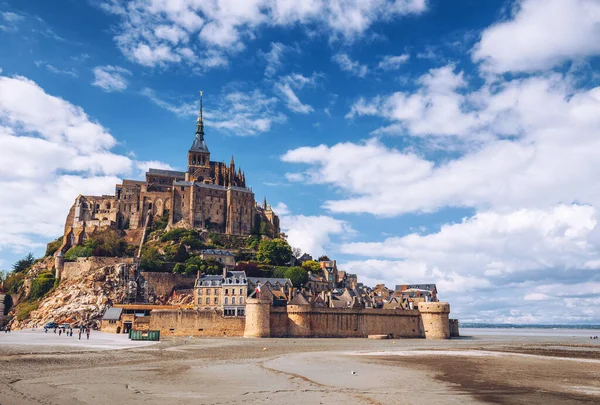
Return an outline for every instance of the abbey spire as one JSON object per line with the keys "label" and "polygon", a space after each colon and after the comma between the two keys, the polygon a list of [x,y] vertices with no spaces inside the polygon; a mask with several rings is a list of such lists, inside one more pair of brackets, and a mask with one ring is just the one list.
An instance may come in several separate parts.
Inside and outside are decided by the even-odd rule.
{"label": "abbey spire", "polygon": [[203,92],[200,90],[200,103],[198,116],[197,121],[197,125],[195,137],[194,142],[190,150],[190,151],[194,151],[209,152],[205,142],[204,137],[203,111],[203,107],[202,98]]}

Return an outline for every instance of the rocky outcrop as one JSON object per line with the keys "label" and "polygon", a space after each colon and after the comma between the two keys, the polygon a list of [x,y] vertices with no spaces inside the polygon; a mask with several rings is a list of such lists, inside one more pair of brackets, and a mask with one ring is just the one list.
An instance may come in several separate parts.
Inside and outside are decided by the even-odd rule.
{"label": "rocky outcrop", "polygon": [[101,318],[107,307],[112,306],[113,302],[121,302],[126,290],[121,286],[122,280],[123,265],[116,264],[92,269],[75,278],[62,281],[58,287],[43,298],[37,309],[31,312],[28,318],[22,321],[12,320],[12,328],[17,329],[39,327],[50,321],[59,322],[67,321],[75,323],[97,321]]}

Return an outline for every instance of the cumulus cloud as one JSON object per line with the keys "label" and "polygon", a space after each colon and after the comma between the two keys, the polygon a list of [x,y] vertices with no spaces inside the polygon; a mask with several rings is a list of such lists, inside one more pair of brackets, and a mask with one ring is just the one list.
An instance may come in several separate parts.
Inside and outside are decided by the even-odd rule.
{"label": "cumulus cloud", "polygon": [[[225,0],[206,2],[192,0],[147,2],[143,0],[124,2],[120,0],[108,0],[100,4],[106,12],[117,15],[121,19],[119,33],[114,39],[125,56],[135,62],[148,66],[164,65],[172,63],[196,61],[203,65],[205,52],[212,50],[227,52],[236,52],[244,48],[244,43],[254,38],[256,30],[265,27],[290,27],[300,24],[312,29],[316,28],[328,32],[330,36],[352,39],[362,35],[377,21],[395,19],[408,14],[421,14],[427,9],[427,0],[373,0],[327,1],[317,0],[300,2],[257,0],[237,2],[233,5]],[[189,50],[196,48],[193,54],[184,55],[181,51],[184,47]]]}
{"label": "cumulus cloud", "polygon": [[384,70],[396,70],[406,63],[407,63],[410,58],[409,54],[406,53],[401,55],[385,55],[378,65],[378,68]]}
{"label": "cumulus cloud", "polygon": [[306,114],[315,110],[310,105],[302,103],[295,92],[303,88],[308,85],[311,86],[315,86],[317,76],[315,73],[310,77],[306,77],[300,74],[294,74],[283,76],[274,86],[274,89],[282,98],[290,110],[297,113]]}
{"label": "cumulus cloud", "polygon": [[94,81],[92,85],[102,88],[105,92],[117,92],[125,90],[128,85],[128,81],[126,77],[131,75],[130,71],[122,67],[106,65],[108,66],[98,66],[93,69],[94,77]]}
{"label": "cumulus cloud", "polygon": [[314,257],[326,254],[331,254],[334,245],[331,239],[332,236],[352,235],[356,232],[347,221],[337,219],[330,216],[320,215],[316,216],[294,215],[285,203],[279,202],[273,209],[276,214],[280,217],[281,229],[287,236],[287,240],[291,246],[300,248],[304,253],[308,253]]}
{"label": "cumulus cloud", "polygon": [[600,3],[595,0],[522,0],[515,3],[510,18],[493,25],[483,31],[480,41],[475,48],[472,55],[475,62],[482,62],[484,70],[494,73],[515,72],[529,72],[542,71],[559,65],[566,61],[589,57],[600,53]]}
{"label": "cumulus cloud", "polygon": [[360,77],[364,77],[368,72],[368,67],[358,62],[351,59],[348,54],[344,53],[338,53],[333,56],[331,60],[339,65],[341,70],[349,73],[354,76]]}
{"label": "cumulus cloud", "polygon": [[17,250],[39,246],[38,240],[45,241],[60,235],[68,209],[78,194],[112,194],[120,176],[136,174],[135,168],[145,164],[110,151],[118,142],[103,126],[93,120],[80,108],[63,99],[50,95],[34,82],[22,76],[8,77],[0,76],[0,186],[4,191],[0,196],[0,204],[3,208],[0,214],[0,245],[4,249]]}

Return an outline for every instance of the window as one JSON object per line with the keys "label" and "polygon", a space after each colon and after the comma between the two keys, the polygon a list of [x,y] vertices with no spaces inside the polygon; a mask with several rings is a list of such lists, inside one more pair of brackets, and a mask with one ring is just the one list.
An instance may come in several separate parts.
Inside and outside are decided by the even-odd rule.
{"label": "window", "polygon": [[232,304],[235,304],[236,302],[236,301],[235,297],[232,297]]}
{"label": "window", "polygon": [[209,304],[210,302],[210,298],[207,297],[205,301],[206,304]]}
{"label": "window", "polygon": [[206,295],[210,295],[211,293],[211,289],[209,288],[207,289],[206,290]]}
{"label": "window", "polygon": [[198,298],[198,304],[202,304],[202,298]]}
{"label": "window", "polygon": [[238,308],[238,311],[237,316],[244,316],[245,314],[245,310],[242,308]]}
{"label": "window", "polygon": [[198,291],[198,295],[202,295],[202,289],[199,288]]}
{"label": "window", "polygon": [[218,295],[219,291],[218,293],[218,289],[214,289],[214,294],[217,295]]}
{"label": "window", "polygon": [[213,301],[215,305],[218,304],[218,297],[215,297]]}
{"label": "window", "polygon": [[239,301],[240,305],[242,305],[244,302],[244,298],[242,297],[241,296]]}
{"label": "window", "polygon": [[228,289],[225,289],[225,295],[228,295],[229,293]]}
{"label": "window", "polygon": [[228,297],[225,297],[224,300],[224,305],[227,305],[228,303]]}
{"label": "window", "polygon": [[235,289],[232,289],[232,295],[235,295]]}

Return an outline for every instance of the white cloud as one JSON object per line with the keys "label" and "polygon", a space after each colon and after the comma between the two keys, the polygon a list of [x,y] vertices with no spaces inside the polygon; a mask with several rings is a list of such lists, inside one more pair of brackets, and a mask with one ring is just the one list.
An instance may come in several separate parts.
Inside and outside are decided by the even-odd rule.
{"label": "white cloud", "polygon": [[285,45],[279,42],[272,42],[271,45],[270,51],[262,54],[267,64],[265,70],[265,76],[269,77],[273,77],[283,66],[282,59],[284,53],[287,52],[292,51],[294,48]]}
{"label": "white cloud", "polygon": [[9,22],[15,23],[21,21],[25,18],[24,16],[16,13],[10,12],[2,12],[0,15],[1,15],[3,20]]}
{"label": "white cloud", "polygon": [[149,88],[144,88],[141,92],[142,95],[150,99],[156,105],[181,117],[189,116],[189,117],[197,115],[199,106],[195,102],[183,103],[176,103],[167,101],[161,98],[157,95],[155,91]]}
{"label": "white cloud", "polygon": [[596,0],[523,0],[515,3],[511,18],[488,27],[483,31],[480,42],[475,47],[473,53],[473,61],[483,63],[483,69],[492,73],[542,71],[559,65],[563,62],[600,54],[600,3]]}
{"label": "white cloud", "polygon": [[310,105],[302,103],[299,99],[294,90],[300,90],[307,85],[314,86],[316,82],[317,75],[315,73],[310,77],[306,77],[300,74],[291,74],[281,78],[274,86],[275,91],[281,96],[290,110],[297,113],[307,114],[315,110]]}
{"label": "white cloud", "polygon": [[384,20],[388,21],[409,14],[421,14],[427,9],[427,0],[338,0],[330,1],[316,0],[291,2],[283,0],[257,0],[232,2],[228,0],[200,1],[195,0],[167,1],[154,1],[136,0],[126,3],[116,0],[108,0],[100,5],[105,11],[118,16],[121,20],[120,32],[115,39],[119,47],[126,57],[145,66],[162,65],[190,60],[180,55],[179,50],[182,46],[196,45],[199,63],[203,64],[205,51],[218,49],[234,53],[244,48],[244,42],[253,39],[256,31],[263,27],[291,27],[303,24],[309,31],[322,30],[332,37],[341,37],[350,40],[363,35],[373,23]]}
{"label": "white cloud", "polygon": [[77,78],[78,76],[77,72],[73,69],[72,68],[62,69],[58,68],[51,64],[45,62],[41,60],[39,60],[34,62],[34,64],[38,67],[42,66],[52,73],[57,74],[70,76],[74,78]]}
{"label": "white cloud", "polygon": [[385,55],[378,65],[378,68],[385,70],[396,70],[406,63],[407,63],[410,58],[409,54],[406,53],[401,55]]}
{"label": "white cloud", "polygon": [[287,239],[290,245],[294,247],[299,247],[303,252],[311,254],[314,258],[327,253],[331,254],[332,246],[331,235],[338,235],[351,234],[355,232],[348,222],[328,216],[312,216],[284,214],[280,216],[282,231],[288,235]]}
{"label": "white cloud", "polygon": [[350,74],[361,78],[365,76],[368,72],[368,66],[361,64],[357,61],[353,61],[347,54],[343,53],[339,53],[332,56],[332,61],[336,62],[340,67],[341,70],[350,73]]}
{"label": "white cloud", "polygon": [[94,81],[92,85],[102,88],[105,92],[122,91],[128,87],[128,81],[125,77],[131,75],[130,71],[122,67],[106,65],[108,66],[98,66],[93,69],[94,77]]}
{"label": "white cloud", "polygon": [[0,186],[4,191],[0,195],[0,246],[4,249],[16,250],[38,246],[36,240],[46,241],[60,235],[69,208],[78,194],[113,194],[115,184],[119,182],[119,176],[135,174],[135,168],[145,164],[110,151],[118,141],[102,126],[93,120],[80,108],[62,99],[48,94],[34,82],[18,75],[12,78],[0,76]]}

